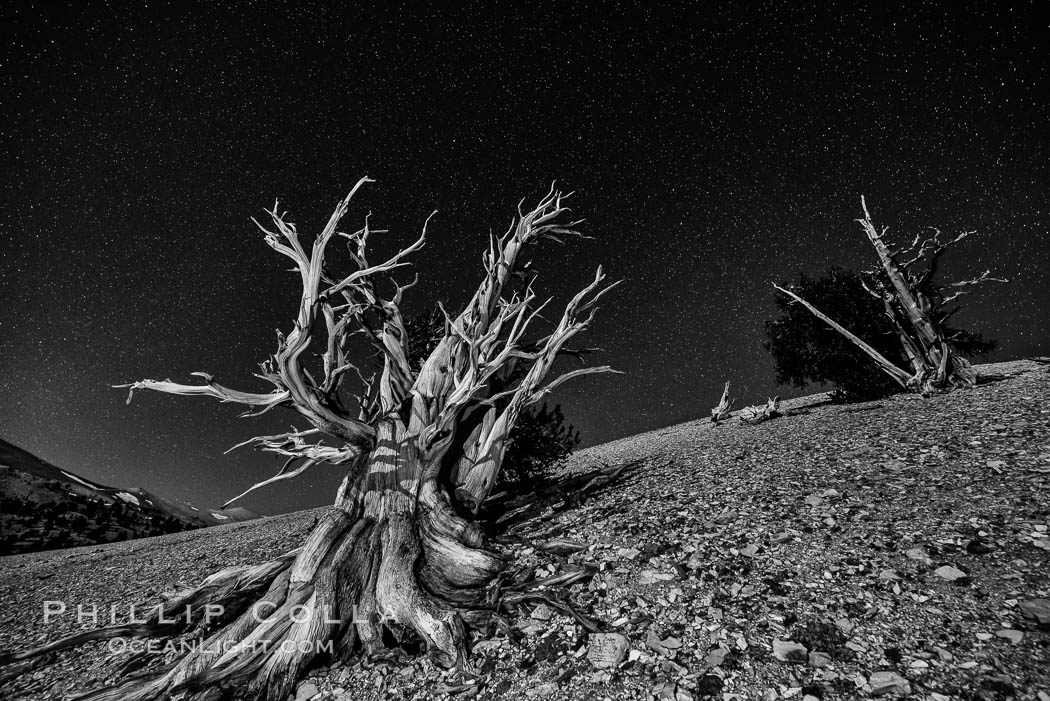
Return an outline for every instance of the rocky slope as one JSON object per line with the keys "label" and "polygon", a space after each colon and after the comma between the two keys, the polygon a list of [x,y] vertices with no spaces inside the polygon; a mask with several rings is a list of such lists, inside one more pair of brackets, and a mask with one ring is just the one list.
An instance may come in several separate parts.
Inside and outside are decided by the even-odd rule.
{"label": "rocky slope", "polygon": [[[606,633],[589,636],[571,619],[540,605],[519,610],[510,637],[502,634],[474,645],[475,676],[437,670],[424,660],[369,667],[358,663],[318,669],[298,688],[297,699],[466,698],[848,699],[882,695],[922,699],[1050,699],[1050,686],[1050,372],[1045,364],[1024,361],[987,368],[1008,374],[1006,379],[967,391],[925,399],[903,395],[872,403],[845,406],[822,403],[820,396],[789,402],[787,415],[760,425],[689,423],[592,448],[575,455],[573,470],[635,461],[640,466],[615,485],[575,509],[550,508],[522,530],[526,541],[509,546],[542,577],[572,566],[593,565],[597,574],[572,590],[578,609],[605,622]],[[99,547],[15,556],[0,560],[0,649],[24,648],[78,629],[74,615],[43,623],[43,601],[51,599],[104,606],[157,601],[161,592],[184,586],[225,565],[254,562],[295,546],[309,530],[318,512],[305,512],[236,525]],[[93,644],[0,684],[0,698],[51,699],[106,679],[113,667],[103,661],[104,644]],[[536,546],[554,536],[582,543],[586,549],[567,556],[550,555]]]}

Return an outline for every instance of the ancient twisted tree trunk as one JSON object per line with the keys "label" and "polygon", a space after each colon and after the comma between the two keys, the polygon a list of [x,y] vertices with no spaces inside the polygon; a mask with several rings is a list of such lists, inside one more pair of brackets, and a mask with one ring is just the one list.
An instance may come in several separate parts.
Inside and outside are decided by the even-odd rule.
{"label": "ancient twisted tree trunk", "polygon": [[900,368],[868,344],[789,289],[774,285],[777,290],[799,303],[846,338],[874,361],[878,367],[903,388],[924,394],[971,386],[976,383],[976,375],[969,362],[954,349],[945,331],[944,322],[959,311],[959,307],[949,309],[949,305],[965,293],[962,288],[989,281],[1007,282],[990,276],[990,270],[973,279],[942,285],[935,280],[940,258],[948,248],[969,236],[973,232],[964,232],[949,241],[941,241],[939,230],[927,237],[917,236],[907,249],[895,250],[885,241],[886,228],[876,230],[863,197],[861,201],[864,217],[857,220],[876,252],[880,265],[879,271],[868,274],[873,285],[864,285],[868,292],[883,303],[886,315],[895,331],[910,365],[909,369]]}
{"label": "ancient twisted tree trunk", "polygon": [[[129,388],[212,397],[249,406],[249,413],[290,408],[311,426],[275,436],[259,436],[244,443],[288,458],[281,471],[244,492],[295,476],[320,463],[347,471],[333,509],[299,549],[261,565],[223,570],[171,601],[146,622],[116,626],[0,658],[0,663],[15,663],[90,640],[118,636],[200,636],[202,643],[169,668],[91,694],[97,700],[252,698],[284,699],[306,667],[317,657],[386,656],[389,639],[422,645],[435,664],[468,667],[466,627],[487,622],[500,603],[500,576],[508,563],[486,544],[474,516],[496,483],[508,435],[521,411],[570,377],[609,370],[605,367],[580,368],[546,381],[559,355],[575,352],[565,345],[591,322],[597,300],[609,289],[599,268],[594,281],[569,301],[553,330],[528,336],[545,304],[537,304],[531,281],[516,274],[521,250],[541,240],[575,234],[561,219],[566,210],[554,190],[503,235],[490,240],[482,283],[460,315],[446,318],[446,333],[419,372],[412,371],[406,355],[407,337],[398,304],[406,287],[393,283],[394,295],[384,299],[375,280],[407,264],[404,257],[423,246],[425,236],[384,263],[372,266],[366,259],[369,225],[352,235],[336,229],[362,179],[340,204],[308,253],[295,228],[275,208],[269,213],[276,231],[264,230],[268,245],[294,261],[303,286],[297,320],[259,376],[275,385],[267,394],[239,392],[218,384],[204,372],[202,386],[144,379]],[[346,339],[352,331],[364,331],[383,360],[378,379],[370,382],[346,356]],[[323,257],[327,246],[336,235],[346,240],[357,269],[342,278],[332,277]],[[318,372],[311,373],[305,363],[316,344],[323,352]],[[350,376],[361,380],[356,394],[343,387]]]}

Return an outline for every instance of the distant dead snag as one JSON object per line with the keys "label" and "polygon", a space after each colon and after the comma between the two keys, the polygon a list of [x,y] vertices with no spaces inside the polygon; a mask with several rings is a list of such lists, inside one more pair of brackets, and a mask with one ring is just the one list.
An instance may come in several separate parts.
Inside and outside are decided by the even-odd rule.
{"label": "distant dead snag", "polygon": [[[525,251],[541,241],[577,236],[560,193],[553,189],[529,212],[520,211],[504,236],[490,236],[481,282],[461,314],[445,314],[445,334],[418,372],[408,363],[408,340],[400,308],[403,293],[416,283],[399,284],[391,278],[425,242],[427,225],[416,242],[379,264],[368,262],[369,218],[355,234],[337,231],[353,196],[369,179],[363,177],[340,203],[310,247],[275,203],[268,228],[256,222],[270,247],[292,261],[302,289],[295,322],[256,376],[273,387],[264,393],[234,391],[201,372],[202,385],[145,379],[122,387],[213,398],[246,406],[248,416],[280,408],[290,410],[310,426],[242,442],[285,459],[282,469],[234,498],[326,463],[346,470],[333,510],[320,520],[302,547],[264,564],[227,568],[171,600],[145,622],[90,631],[36,649],[0,656],[0,663],[14,664],[89,641],[117,637],[198,638],[203,644],[172,662],[83,697],[94,701],[239,698],[283,700],[317,656],[383,658],[394,653],[384,639],[421,643],[436,664],[470,671],[467,628],[482,630],[499,621],[502,607],[539,598],[595,628],[554,594],[537,591],[525,575],[504,586],[510,563],[483,535],[478,513],[497,481],[509,434],[521,412],[567,380],[586,374],[612,372],[607,366],[577,368],[547,380],[558,358],[581,354],[568,344],[591,324],[600,298],[612,288],[599,267],[592,282],[570,299],[550,329],[535,333],[551,300],[538,300]],[[351,360],[349,338],[359,335],[371,346],[382,367],[370,376]],[[325,252],[332,239],[344,242],[351,271],[337,275]],[[216,605],[223,608],[221,621],[206,618]],[[579,581],[576,573],[560,583]],[[384,296],[381,281],[393,291]]]}
{"label": "distant dead snag", "polygon": [[758,424],[782,416],[779,410],[780,402],[779,396],[768,399],[764,406],[756,405],[746,407],[740,411],[740,418],[742,422],[752,425]]}
{"label": "distant dead snag", "polygon": [[719,402],[716,406],[711,409],[711,422],[717,425],[731,416],[732,409],[735,403],[735,399],[731,400],[729,394],[730,386],[730,382],[726,381],[723,393]]}
{"label": "distant dead snag", "polygon": [[974,279],[939,285],[935,280],[940,258],[948,248],[969,236],[972,232],[964,232],[949,240],[942,240],[939,229],[924,238],[920,233],[907,248],[894,250],[884,241],[888,226],[877,231],[862,196],[861,201],[864,218],[857,220],[877,253],[882,269],[869,274],[874,283],[863,285],[871,295],[882,302],[911,366],[909,370],[901,369],[867,343],[833,320],[791,290],[774,284],[776,289],[804,306],[816,316],[845,337],[867,355],[888,375],[903,388],[926,395],[961,387],[973,387],[977,382],[977,376],[969,362],[954,350],[951,337],[947,334],[945,322],[960,310],[960,306],[948,307],[967,292],[964,288],[987,282],[1008,282],[1004,279],[991,277],[988,270]]}

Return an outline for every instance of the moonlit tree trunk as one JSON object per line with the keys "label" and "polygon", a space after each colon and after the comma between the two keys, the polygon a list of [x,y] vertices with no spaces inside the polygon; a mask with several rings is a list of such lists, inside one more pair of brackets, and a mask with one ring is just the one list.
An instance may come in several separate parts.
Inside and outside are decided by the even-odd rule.
{"label": "moonlit tree trunk", "polygon": [[711,421],[716,425],[730,417],[735,400],[731,399],[729,394],[730,390],[730,382],[726,381],[723,393],[719,402],[716,406],[711,409]]}
{"label": "moonlit tree trunk", "polygon": [[959,307],[947,308],[966,292],[962,288],[990,281],[1007,282],[990,276],[989,270],[974,279],[942,285],[935,282],[940,257],[949,247],[961,241],[973,232],[964,232],[949,241],[941,241],[939,230],[927,237],[917,236],[907,249],[894,250],[885,241],[886,228],[876,229],[862,196],[863,219],[858,220],[877,254],[881,269],[878,274],[873,274],[874,286],[864,285],[870,294],[881,301],[911,366],[907,369],[901,368],[791,290],[775,285],[776,289],[799,303],[849,340],[876,363],[878,367],[903,388],[925,394],[976,384],[976,375],[969,362],[954,349],[945,331],[945,321],[959,311]]}
{"label": "moonlit tree trunk", "polygon": [[780,417],[780,401],[779,396],[767,399],[766,405],[754,405],[746,407],[740,411],[740,419],[745,423],[754,425]]}
{"label": "moonlit tree trunk", "polygon": [[[337,656],[386,654],[382,633],[421,641],[436,664],[468,667],[466,626],[488,620],[498,599],[498,577],[508,564],[486,545],[474,517],[496,482],[508,435],[521,411],[573,375],[609,371],[608,367],[584,367],[547,380],[558,356],[576,352],[566,345],[592,321],[596,302],[607,290],[600,267],[592,283],[573,297],[551,329],[533,333],[548,302],[538,303],[530,276],[521,276],[522,250],[540,241],[575,235],[559,194],[552,190],[532,211],[520,214],[506,235],[491,238],[479,287],[460,315],[446,315],[445,334],[418,374],[408,365],[406,334],[399,307],[405,289],[390,279],[424,243],[427,228],[416,242],[379,265],[367,261],[368,225],[352,235],[336,230],[354,195],[369,179],[361,179],[307,249],[294,226],[274,206],[264,240],[293,263],[303,285],[296,322],[258,375],[274,387],[262,395],[228,389],[203,372],[201,385],[145,380],[128,387],[184,395],[203,395],[248,406],[248,414],[283,408],[293,411],[309,426],[280,435],[255,437],[245,443],[287,458],[281,471],[244,492],[293,477],[322,462],[346,471],[333,511],[319,523],[302,547],[271,562],[221,571],[164,606],[166,611],[182,613],[188,604],[199,618],[210,604],[226,607],[222,626],[209,630],[208,642],[163,673],[96,692],[94,699],[220,698],[224,693],[246,698],[284,699],[317,652],[332,644]],[[19,660],[95,638],[119,635],[178,635],[186,626],[155,617],[142,626],[119,626],[10,657]],[[348,337],[361,331],[383,359],[376,378],[369,382],[348,357]],[[349,273],[335,277],[324,256],[331,240],[343,239],[355,265]],[[312,373],[305,361],[319,351],[322,357]],[[394,294],[383,298],[378,283],[388,281]]]}

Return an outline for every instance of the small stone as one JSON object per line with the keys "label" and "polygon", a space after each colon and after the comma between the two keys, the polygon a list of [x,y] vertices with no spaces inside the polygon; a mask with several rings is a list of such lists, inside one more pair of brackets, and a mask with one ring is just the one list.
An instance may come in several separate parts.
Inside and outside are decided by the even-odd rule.
{"label": "small stone", "polygon": [[1024,639],[1024,632],[1012,629],[1003,629],[996,632],[996,636],[1007,640],[1013,644],[1018,644]]}
{"label": "small stone", "polygon": [[709,667],[718,667],[724,662],[725,658],[729,652],[728,648],[719,647],[707,653],[706,662]]}
{"label": "small stone", "polygon": [[672,637],[667,637],[660,642],[661,646],[666,649],[672,650],[676,650],[681,648],[683,644],[678,638]]}
{"label": "small stone", "polygon": [[806,647],[800,644],[788,641],[777,640],[775,639],[772,644],[773,653],[775,658],[783,662],[794,663],[805,663],[808,659],[808,651]]}
{"label": "small stone", "polygon": [[295,701],[305,701],[311,699],[319,693],[318,687],[312,682],[307,681],[300,685],[296,694]]}
{"label": "small stone", "polygon": [[482,640],[474,643],[470,651],[475,654],[482,654],[498,650],[503,645],[503,639],[493,638],[495,639]]}
{"label": "small stone", "polygon": [[955,581],[967,577],[966,573],[956,567],[945,565],[935,570],[934,573],[939,577],[948,581]]}
{"label": "small stone", "polygon": [[641,571],[639,575],[638,583],[642,585],[649,585],[661,581],[668,581],[673,579],[674,575],[649,569]]}
{"label": "small stone", "polygon": [[750,544],[746,546],[741,548],[737,551],[742,555],[746,557],[752,558],[756,555],[758,550],[758,546],[754,544]]}
{"label": "small stone", "polygon": [[832,662],[831,657],[823,652],[816,651],[809,653],[809,665],[816,668],[824,668],[830,666]]}
{"label": "small stone", "polygon": [[910,683],[905,679],[896,673],[887,671],[880,671],[872,674],[868,680],[868,684],[872,687],[871,695],[876,696],[893,693],[898,693],[907,695],[911,693]]}
{"label": "small stone", "polygon": [[917,547],[918,548],[913,548],[906,551],[905,555],[910,559],[922,562],[929,562],[930,558],[924,549]]}
{"label": "small stone", "polygon": [[623,660],[629,647],[629,642],[626,636],[616,633],[598,633],[590,635],[587,658],[596,668],[603,669],[616,668]]}
{"label": "small stone", "polygon": [[539,684],[541,685],[529,686],[525,691],[525,696],[529,698],[546,698],[551,696],[555,693],[556,688],[552,683]]}
{"label": "small stone", "polygon": [[553,617],[553,612],[545,603],[541,603],[531,612],[531,618],[540,621],[548,621]]}
{"label": "small stone", "polygon": [[739,515],[737,511],[728,511],[721,514],[714,519],[714,523],[721,525],[727,525],[736,521]]}
{"label": "small stone", "polygon": [[1019,607],[1023,615],[1029,618],[1035,619],[1040,625],[1050,624],[1050,600],[1044,599],[1031,599],[1019,603]]}

